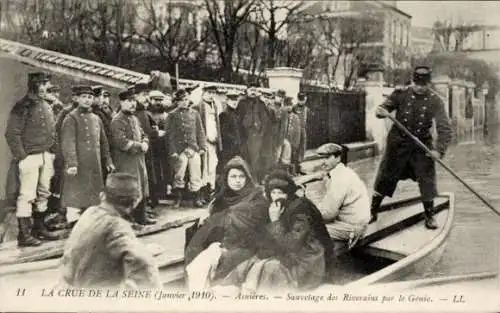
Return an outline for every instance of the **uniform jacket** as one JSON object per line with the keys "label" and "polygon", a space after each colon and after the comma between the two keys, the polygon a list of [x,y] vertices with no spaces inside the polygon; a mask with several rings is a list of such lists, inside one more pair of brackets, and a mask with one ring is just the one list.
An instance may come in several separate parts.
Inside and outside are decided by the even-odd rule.
{"label": "uniform jacket", "polygon": [[112,164],[108,142],[102,122],[98,116],[90,112],[86,112],[81,109],[75,109],[65,117],[61,131],[61,147],[65,170],[71,167],[77,167],[77,176],[70,176],[64,170],[64,175],[62,193],[62,203],[63,207],[69,207],[86,208],[93,205],[97,205],[100,201],[99,194],[103,189],[104,186],[101,160],[105,162],[105,167]]}
{"label": "uniform jacket", "polygon": [[177,108],[168,115],[166,125],[166,138],[170,154],[181,153],[188,147],[197,152],[200,150],[206,150],[206,138],[200,115],[197,111],[190,108]]}
{"label": "uniform jacket", "polygon": [[138,104],[137,109],[135,114],[139,122],[142,129],[149,140],[151,144],[148,150],[145,155],[145,161],[149,180],[150,186],[155,184],[158,180],[155,171],[154,163],[156,162],[157,155],[154,155],[154,150],[152,146],[155,142],[158,137],[158,131],[153,127],[157,126],[155,121],[152,116],[151,112],[145,109],[142,105]]}
{"label": "uniform jacket", "polygon": [[[411,87],[405,90],[400,90],[394,91],[382,105],[385,108],[390,112],[396,110],[396,119],[400,122],[413,134],[424,142],[432,142],[431,127],[435,119],[438,138],[437,136],[436,150],[443,155],[452,139],[453,131],[445,110],[443,101],[433,91],[429,91],[424,94],[416,94]],[[401,142],[407,142],[411,140],[401,131],[394,125],[391,129],[388,136],[388,146],[396,145]]]}
{"label": "uniform jacket", "polygon": [[73,229],[69,238],[66,243],[65,251],[60,264],[62,282],[73,287],[101,287],[124,288],[127,281],[140,288],[160,288],[161,284],[158,269],[152,256],[145,248],[144,244],[137,239],[130,225],[118,212],[111,208],[105,208],[98,206],[94,206],[85,211]]}
{"label": "uniform jacket", "polygon": [[142,188],[143,197],[149,196],[147,172],[145,162],[145,153],[141,150],[140,146],[142,142],[150,142],[140,126],[140,123],[136,116],[127,114],[121,111],[113,118],[111,125],[111,151],[116,171],[129,173],[137,177]]}
{"label": "uniform jacket", "polygon": [[55,121],[52,109],[47,102],[35,96],[29,94],[17,102],[14,106],[10,113],[6,128],[5,137],[14,158],[20,160],[24,159],[28,154],[35,154],[47,151],[54,152],[55,132]]}

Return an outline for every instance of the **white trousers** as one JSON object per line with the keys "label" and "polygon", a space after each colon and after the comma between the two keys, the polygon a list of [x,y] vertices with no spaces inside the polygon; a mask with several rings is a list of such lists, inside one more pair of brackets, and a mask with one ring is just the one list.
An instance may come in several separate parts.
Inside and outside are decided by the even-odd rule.
{"label": "white trousers", "polygon": [[212,189],[216,188],[215,187],[216,179],[216,171],[218,163],[217,148],[216,144],[208,143],[206,144],[207,149],[206,153],[202,156],[203,162],[202,185],[210,184]]}
{"label": "white trousers", "polygon": [[54,159],[54,154],[47,152],[42,153],[29,155],[24,159],[19,162],[19,173],[20,189],[16,204],[16,215],[18,218],[25,217],[30,217],[32,214],[32,205],[34,202],[37,212],[46,212],[48,200],[51,194],[50,189],[50,183],[51,179],[54,174],[54,169],[53,165]]}
{"label": "white trousers", "polygon": [[185,151],[180,153],[175,162],[174,175],[174,180],[173,187],[181,189],[185,187],[185,176],[186,170],[189,170],[190,179],[189,182],[189,190],[193,192],[199,191],[202,185],[201,174],[201,160],[200,156],[198,152],[194,152],[189,158]]}

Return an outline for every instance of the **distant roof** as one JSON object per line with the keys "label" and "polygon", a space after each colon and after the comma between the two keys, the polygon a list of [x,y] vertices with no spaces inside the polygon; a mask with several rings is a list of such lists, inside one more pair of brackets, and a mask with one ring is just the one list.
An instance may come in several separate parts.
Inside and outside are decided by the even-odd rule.
{"label": "distant roof", "polygon": [[[324,1],[310,1],[309,3],[305,4],[301,11],[301,13],[309,15],[317,15],[325,13]],[[410,18],[412,16],[401,10],[395,6],[391,4],[384,1],[364,1],[366,5],[382,7],[388,9],[395,11]],[[354,9],[349,9],[348,11],[356,10]],[[343,10],[338,10],[341,11]]]}

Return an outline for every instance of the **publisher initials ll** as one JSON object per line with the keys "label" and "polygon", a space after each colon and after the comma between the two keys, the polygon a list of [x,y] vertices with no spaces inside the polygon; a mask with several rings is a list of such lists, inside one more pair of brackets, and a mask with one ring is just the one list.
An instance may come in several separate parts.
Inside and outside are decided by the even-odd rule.
{"label": "publisher initials ll", "polygon": [[25,288],[19,288],[18,287],[16,296],[25,296],[26,290]]}

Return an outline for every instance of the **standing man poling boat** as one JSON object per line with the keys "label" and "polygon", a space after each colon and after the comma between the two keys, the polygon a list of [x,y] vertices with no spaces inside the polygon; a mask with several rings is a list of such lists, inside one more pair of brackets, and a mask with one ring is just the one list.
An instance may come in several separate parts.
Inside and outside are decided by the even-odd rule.
{"label": "standing man poling boat", "polygon": [[[38,239],[52,240],[59,239],[56,235],[48,231],[44,222],[47,210],[48,199],[51,195],[50,188],[51,179],[54,173],[54,128],[55,124],[53,112],[47,101],[48,97],[47,90],[51,85],[49,74],[42,72],[28,73],[28,94],[13,106],[6,127],[5,137],[14,158],[17,162],[19,173],[19,190],[16,202],[16,212],[19,230],[17,239],[19,246],[39,246],[42,242]],[[31,219],[33,215],[33,224]]]}
{"label": "standing man poling boat", "polygon": [[146,200],[149,196],[149,192],[147,172],[144,157],[149,148],[149,141],[141,127],[139,121],[135,115],[136,103],[134,96],[134,88],[124,90],[119,94],[120,104],[120,112],[115,115],[111,123],[111,148],[114,161],[117,171],[128,173],[137,177],[141,192],[142,199],[132,213],[135,222],[141,225],[149,225],[157,223],[147,216],[146,205]]}
{"label": "standing man poling boat", "polygon": [[[442,158],[452,138],[452,128],[446,113],[443,101],[429,87],[431,80],[431,71],[429,67],[422,66],[415,68],[413,75],[414,85],[404,90],[395,90],[384,103],[377,108],[376,113],[377,117],[384,118],[388,116],[390,112],[396,110],[396,119],[429,148],[435,158]],[[394,125],[387,136],[387,146],[376,178],[371,208],[372,212],[372,222],[377,220],[377,213],[382,201],[385,196],[392,196],[398,181],[410,178],[418,182],[424,208],[425,226],[429,229],[434,229],[438,227],[433,217],[433,199],[437,195],[435,161],[417,146],[415,142]],[[435,120],[438,137],[436,146],[434,149],[431,131],[433,120]]]}
{"label": "standing man poling boat", "polygon": [[81,211],[91,206],[99,204],[99,195],[104,186],[104,176],[102,172],[103,168],[108,173],[114,171],[114,166],[111,160],[108,141],[103,124],[100,118],[91,112],[91,107],[94,100],[94,92],[90,86],[81,85],[74,88],[73,89],[78,104],[78,108],[69,113],[64,120],[61,130],[61,150],[64,162],[64,173],[63,186],[61,196],[61,206],[72,210],[73,211],[77,210]]}

